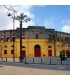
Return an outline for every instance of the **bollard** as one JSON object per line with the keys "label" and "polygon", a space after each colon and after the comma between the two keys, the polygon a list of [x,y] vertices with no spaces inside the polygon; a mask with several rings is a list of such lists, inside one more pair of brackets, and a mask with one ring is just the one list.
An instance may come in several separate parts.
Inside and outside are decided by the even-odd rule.
{"label": "bollard", "polygon": [[26,61],[26,57],[25,60],[25,64],[27,64]]}
{"label": "bollard", "polygon": [[62,58],[61,60],[61,65],[62,63]]}
{"label": "bollard", "polygon": [[50,65],[51,63],[51,57],[50,59]]}
{"label": "bollard", "polygon": [[15,58],[13,56],[13,62],[15,62]]}
{"label": "bollard", "polygon": [[6,58],[6,63],[7,61],[7,56]]}
{"label": "bollard", "polygon": [[34,62],[34,57],[33,59],[33,64]]}
{"label": "bollard", "polygon": [[42,63],[42,57],[41,59],[41,65]]}
{"label": "bollard", "polygon": [[2,62],[3,61],[3,57],[1,57]]}

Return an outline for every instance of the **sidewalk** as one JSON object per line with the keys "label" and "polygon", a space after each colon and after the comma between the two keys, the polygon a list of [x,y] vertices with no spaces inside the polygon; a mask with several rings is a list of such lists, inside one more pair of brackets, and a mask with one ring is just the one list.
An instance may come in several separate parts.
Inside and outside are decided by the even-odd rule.
{"label": "sidewalk", "polygon": [[[5,65],[0,65],[0,75],[70,75],[70,71],[65,71],[59,70],[55,70],[41,69],[31,68],[23,67],[11,66],[7,65],[9,66]],[[61,66],[61,68],[62,68],[62,67]]]}

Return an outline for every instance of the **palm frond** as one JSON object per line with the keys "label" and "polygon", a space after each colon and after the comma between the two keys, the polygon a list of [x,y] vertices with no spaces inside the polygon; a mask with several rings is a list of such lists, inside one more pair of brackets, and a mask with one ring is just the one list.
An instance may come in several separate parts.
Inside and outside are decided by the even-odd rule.
{"label": "palm frond", "polygon": [[24,22],[30,21],[30,17],[29,19],[28,16],[23,14],[22,12],[19,17],[18,15],[15,19],[21,21],[26,21]]}

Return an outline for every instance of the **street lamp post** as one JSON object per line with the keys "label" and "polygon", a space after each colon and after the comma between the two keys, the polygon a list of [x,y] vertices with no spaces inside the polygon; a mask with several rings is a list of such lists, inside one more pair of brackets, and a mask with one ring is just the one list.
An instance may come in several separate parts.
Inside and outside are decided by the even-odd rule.
{"label": "street lamp post", "polygon": [[0,58],[2,58],[2,45],[0,45]]}
{"label": "street lamp post", "polygon": [[8,10],[12,11],[13,13],[14,14],[8,13],[9,18],[11,16],[13,20],[13,38],[12,36],[13,40],[13,61],[15,61],[15,57],[14,48],[14,38],[15,34],[14,34],[15,22],[15,14],[17,11],[11,6],[9,9],[8,7],[4,5],[4,7]]}

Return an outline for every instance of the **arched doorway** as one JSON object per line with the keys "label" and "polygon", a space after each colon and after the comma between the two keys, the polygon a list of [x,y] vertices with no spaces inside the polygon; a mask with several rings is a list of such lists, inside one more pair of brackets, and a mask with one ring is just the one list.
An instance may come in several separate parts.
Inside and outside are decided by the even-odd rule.
{"label": "arched doorway", "polygon": [[39,45],[35,45],[34,48],[34,57],[41,57],[41,49]]}

